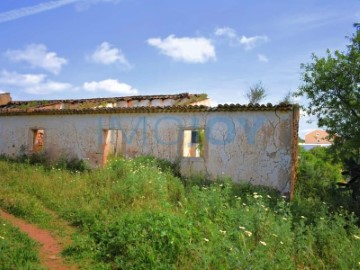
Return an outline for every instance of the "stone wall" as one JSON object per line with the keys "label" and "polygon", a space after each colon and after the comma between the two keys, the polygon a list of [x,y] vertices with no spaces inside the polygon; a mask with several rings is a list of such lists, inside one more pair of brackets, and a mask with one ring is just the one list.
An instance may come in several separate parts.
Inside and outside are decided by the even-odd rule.
{"label": "stone wall", "polygon": [[39,130],[43,131],[43,149],[55,159],[61,156],[76,157],[86,160],[91,166],[100,166],[106,161],[108,153],[117,153],[129,158],[142,155],[151,155],[161,158],[165,158],[180,164],[182,174],[187,176],[200,174],[213,179],[226,176],[230,177],[236,182],[242,181],[274,187],[284,193],[290,192],[292,186],[295,181],[294,167],[296,166],[297,124],[298,118],[293,110],[275,111],[257,111],[223,111],[189,112],[145,113],[72,114],[44,115],[7,115],[0,116],[0,153],[15,157],[23,147],[29,152],[34,151],[34,134]]}

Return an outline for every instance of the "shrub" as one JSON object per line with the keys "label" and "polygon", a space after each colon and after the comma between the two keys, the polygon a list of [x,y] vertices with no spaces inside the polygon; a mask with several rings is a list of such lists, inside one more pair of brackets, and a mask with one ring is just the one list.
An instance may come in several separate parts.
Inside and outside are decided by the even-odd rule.
{"label": "shrub", "polygon": [[343,181],[342,170],[342,164],[337,162],[333,154],[332,150],[327,148],[318,147],[306,152],[302,147],[299,150],[300,155],[296,189],[295,196],[292,206],[293,211],[298,220],[300,216],[307,216],[309,222],[314,220],[318,214],[324,211],[336,211],[339,209],[344,208],[351,212],[355,212],[360,214],[360,209],[358,204],[351,198],[350,193],[342,190],[337,187],[336,183]]}

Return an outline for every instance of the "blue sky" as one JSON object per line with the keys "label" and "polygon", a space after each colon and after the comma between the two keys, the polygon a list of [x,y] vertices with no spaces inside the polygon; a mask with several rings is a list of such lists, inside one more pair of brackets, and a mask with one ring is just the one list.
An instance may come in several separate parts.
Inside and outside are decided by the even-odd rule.
{"label": "blue sky", "polygon": [[[344,50],[348,41],[344,38],[354,32],[353,23],[360,21],[360,0],[318,0],[287,1],[197,0],[35,0],[25,1],[1,0],[0,5],[0,91],[10,91],[14,100],[105,97],[130,95],[170,94],[183,92],[207,93],[215,103],[248,103],[244,95],[248,89],[260,81],[267,91],[266,102],[276,103],[290,91],[295,91],[300,84],[300,64],[311,61],[311,54],[324,55],[326,48]],[[303,117],[301,123],[301,133],[316,126],[315,122],[307,124],[308,117]],[[295,102],[305,103],[304,99]]]}

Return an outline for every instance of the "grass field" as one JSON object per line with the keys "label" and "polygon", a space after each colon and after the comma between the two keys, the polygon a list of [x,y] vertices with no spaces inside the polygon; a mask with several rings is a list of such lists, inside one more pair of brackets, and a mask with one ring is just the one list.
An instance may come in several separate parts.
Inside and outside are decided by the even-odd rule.
{"label": "grass field", "polygon": [[329,163],[321,151],[310,153],[302,152],[297,191],[294,201],[290,203],[275,191],[268,188],[234,184],[225,179],[210,184],[200,178],[191,182],[176,178],[166,162],[147,157],[130,160],[119,159],[111,161],[104,169],[80,172],[0,160],[0,206],[7,211],[50,230],[57,230],[52,221],[54,217],[50,212],[69,222],[77,228],[73,244],[64,251],[64,255],[86,269],[360,269],[360,230],[357,225],[357,207],[348,194],[339,192],[334,183],[341,179],[340,166]]}
{"label": "grass field", "polygon": [[38,249],[38,245],[27,237],[24,233],[21,233],[18,229],[13,227],[10,223],[0,217],[0,269],[5,270],[18,270],[16,269],[31,270],[35,269],[39,270],[43,269],[40,263],[39,258],[37,254]]}

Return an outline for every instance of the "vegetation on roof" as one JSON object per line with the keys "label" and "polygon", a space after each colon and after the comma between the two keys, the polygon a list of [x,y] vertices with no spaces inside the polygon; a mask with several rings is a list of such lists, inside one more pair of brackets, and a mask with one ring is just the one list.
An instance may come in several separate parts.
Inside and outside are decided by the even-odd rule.
{"label": "vegetation on roof", "polygon": [[202,94],[190,95],[189,94],[189,98],[185,99],[179,100],[174,104],[175,106],[188,105],[208,99],[208,95],[205,93],[200,93]]}

